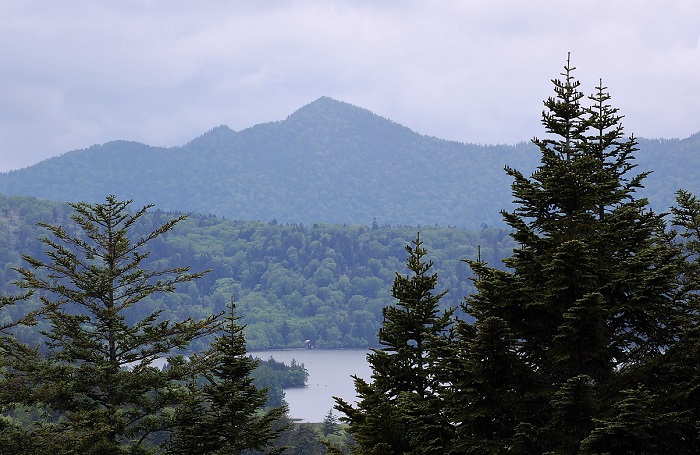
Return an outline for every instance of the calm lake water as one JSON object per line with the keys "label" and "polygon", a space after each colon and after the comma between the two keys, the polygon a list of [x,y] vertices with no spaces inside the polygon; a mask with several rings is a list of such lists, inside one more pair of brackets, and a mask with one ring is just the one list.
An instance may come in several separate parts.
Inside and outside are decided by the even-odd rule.
{"label": "calm lake water", "polygon": [[[325,416],[335,403],[332,397],[337,396],[351,403],[355,403],[356,397],[352,375],[356,375],[366,380],[370,380],[371,370],[366,360],[367,350],[352,350],[280,350],[258,351],[248,352],[254,356],[267,360],[271,356],[276,360],[289,364],[293,358],[298,363],[303,363],[309,374],[308,384],[306,388],[285,389],[285,398],[289,406],[289,414],[294,418],[304,422],[322,422]],[[334,409],[333,413],[338,417],[339,412]]]}

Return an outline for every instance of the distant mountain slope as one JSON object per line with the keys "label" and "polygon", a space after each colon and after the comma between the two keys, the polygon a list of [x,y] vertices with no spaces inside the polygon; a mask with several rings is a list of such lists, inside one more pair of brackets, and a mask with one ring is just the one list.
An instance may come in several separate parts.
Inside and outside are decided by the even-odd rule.
{"label": "distant mountain slope", "polygon": [[[403,126],[358,107],[323,97],[293,113],[284,121],[260,124],[237,133],[222,125],[180,147],[160,148],[133,142],[117,141],[67,153],[21,170],[0,174],[0,193],[31,196],[58,201],[102,201],[107,193],[136,200],[138,204],[155,203],[160,209],[210,213],[229,218],[311,224],[316,222],[371,224],[375,217],[379,224],[438,225],[476,228],[483,224],[497,225],[501,224],[500,209],[511,209],[510,182],[502,170],[505,164],[529,173],[540,159],[532,145],[525,143],[514,146],[485,146],[452,142],[420,135]],[[695,177],[700,138],[694,136],[683,141],[643,140],[638,155],[641,170],[658,170],[647,182],[649,188],[646,193],[657,209],[666,210],[676,189],[683,187],[696,192],[700,187]]]}

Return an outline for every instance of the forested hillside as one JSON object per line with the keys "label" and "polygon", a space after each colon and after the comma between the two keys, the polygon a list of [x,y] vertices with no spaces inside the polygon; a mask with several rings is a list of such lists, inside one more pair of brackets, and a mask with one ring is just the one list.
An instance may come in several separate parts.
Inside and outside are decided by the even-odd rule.
{"label": "forested hillside", "polygon": [[[441,278],[440,287],[450,291],[442,302],[447,306],[458,306],[462,299],[472,291],[469,268],[463,259],[476,259],[479,245],[482,259],[496,266],[501,266],[501,258],[509,256],[514,245],[506,230],[487,227],[479,231],[434,226],[406,227],[316,224],[312,226],[228,220],[211,215],[205,216],[192,214],[162,239],[156,239],[150,244],[151,254],[143,264],[161,267],[190,266],[193,271],[212,270],[198,280],[181,286],[178,293],[147,299],[129,316],[138,320],[157,308],[164,308],[163,319],[179,319],[185,316],[202,317],[222,310],[233,296],[242,323],[246,325],[246,338],[249,349],[303,346],[304,340],[310,340],[320,347],[364,347],[376,345],[376,335],[382,320],[382,308],[392,301],[390,290],[396,272],[404,271],[405,248],[419,229]],[[71,210],[67,205],[24,197],[0,196],[0,254],[4,261],[0,272],[1,294],[9,295],[8,283],[17,278],[12,268],[22,265],[21,254],[42,257],[44,246],[37,239],[48,234],[35,223],[42,222],[62,224],[70,232],[74,225],[70,218]],[[137,235],[172,218],[174,214],[156,210],[144,216],[142,224],[133,230]],[[34,330],[25,334],[34,337]]]}
{"label": "forested hillside", "polygon": [[[464,144],[420,135],[405,127],[360,108],[324,97],[296,111],[283,121],[262,124],[237,132],[225,126],[218,127],[180,147],[167,148],[153,147],[135,142],[117,141],[70,152],[21,170],[0,174],[0,194],[27,195],[51,200],[100,202],[105,194],[115,194],[143,205],[151,203],[164,210],[182,210],[236,219],[304,223],[370,224],[375,217],[379,223],[416,225],[435,224],[479,229],[482,224],[503,226],[499,210],[512,208],[510,182],[503,170],[505,164],[529,173],[536,167],[537,151],[529,142],[513,146]],[[657,211],[666,211],[672,203],[672,193],[680,187],[697,192],[700,188],[693,170],[699,161],[700,139],[697,135],[683,140],[641,140],[637,158],[642,170],[656,169],[656,173],[644,183],[649,187],[643,193]],[[417,175],[421,176],[420,190],[406,185]]]}

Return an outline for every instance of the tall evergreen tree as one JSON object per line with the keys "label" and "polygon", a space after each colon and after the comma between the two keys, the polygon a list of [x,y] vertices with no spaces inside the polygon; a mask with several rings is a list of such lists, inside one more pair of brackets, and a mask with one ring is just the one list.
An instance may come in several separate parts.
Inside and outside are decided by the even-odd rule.
{"label": "tall evergreen tree", "polygon": [[[617,401],[630,398],[625,390],[636,390],[644,380],[642,367],[658,357],[678,336],[677,276],[681,262],[679,251],[672,243],[663,218],[648,209],[646,200],[634,198],[646,173],[630,176],[636,139],[624,136],[618,112],[608,104],[610,97],[601,83],[590,98],[590,107],[583,106],[585,99],[568,60],[561,78],[553,80],[555,95],[546,100],[542,120],[547,136],[533,141],[541,153],[541,164],[529,178],[509,167],[505,170],[514,180],[512,187],[517,209],[502,214],[519,246],[506,262],[509,272],[497,271],[480,262],[470,263],[477,276],[477,294],[468,298],[464,310],[475,317],[477,335],[467,333],[456,345],[467,345],[498,320],[499,339],[508,342],[497,349],[505,371],[519,371],[526,365],[529,374],[506,385],[519,398],[509,404],[513,421],[505,422],[514,435],[498,451],[518,453],[578,453],[581,443],[604,418],[619,418]],[[493,383],[478,367],[462,371],[454,369],[455,396],[462,397],[463,411],[456,422],[465,428],[479,416],[479,405],[488,395],[467,399],[474,389],[460,389],[459,385]],[[460,437],[475,446],[474,453],[485,453],[492,444],[491,435],[471,429]]]}
{"label": "tall evergreen tree", "polygon": [[170,355],[173,350],[186,348],[191,341],[214,331],[217,324],[214,315],[202,320],[160,321],[158,310],[133,323],[126,322],[129,310],[154,293],[174,292],[177,285],[197,279],[203,273],[191,273],[184,267],[156,270],[143,269],[140,263],[150,255],[146,248],[151,241],[171,230],[183,217],[171,220],[140,237],[135,238],[134,225],[151,206],[129,212],[130,201],[120,201],[109,195],[102,204],[72,203],[74,227],[40,223],[53,237],[40,239],[47,247],[47,260],[24,256],[29,268],[19,268],[21,288],[39,293],[49,328],[44,333],[46,341],[45,348],[11,359],[0,387],[17,386],[16,400],[23,404],[41,406],[47,417],[31,431],[35,439],[46,443],[39,453],[74,453],[89,454],[146,453],[157,450],[150,436],[168,427],[167,408],[173,404],[176,381],[183,379],[183,370],[174,368],[162,370],[152,365],[153,360]]}
{"label": "tall evergreen tree", "polygon": [[355,376],[356,389],[360,399],[356,408],[338,397],[336,409],[345,414],[341,420],[349,423],[349,431],[359,443],[356,452],[361,454],[380,453],[438,453],[451,437],[451,424],[446,419],[440,391],[445,383],[438,362],[449,342],[454,310],[440,311],[439,302],[445,292],[434,294],[438,275],[429,273],[434,263],[423,259],[427,253],[419,234],[413,244],[406,247],[408,253],[407,266],[411,274],[404,276],[397,272],[391,292],[397,303],[383,309],[384,321],[378,335],[382,349],[373,349],[367,357],[373,371],[371,384]]}
{"label": "tall evergreen tree", "polygon": [[653,404],[658,409],[674,415],[673,426],[679,437],[665,441],[663,446],[666,451],[681,454],[695,454],[700,444],[700,202],[696,196],[686,191],[678,190],[676,200],[676,206],[672,208],[673,223],[677,228],[682,240],[681,244],[686,256],[686,261],[681,275],[682,293],[682,301],[686,303],[683,313],[679,314],[679,319],[682,329],[677,342],[667,348],[664,355],[650,369],[650,379],[646,385],[649,394],[657,398]]}
{"label": "tall evergreen tree", "polygon": [[[204,366],[204,373],[199,382],[196,374],[188,387],[188,396],[176,411],[176,429],[169,452],[176,454],[241,454],[251,450],[276,453],[280,451],[271,448],[273,440],[286,428],[272,425],[286,414],[286,406],[264,410],[268,398],[266,389],[257,389],[251,374],[259,362],[247,355],[243,327],[237,323],[237,318],[234,313],[235,306],[231,302],[222,333],[217,336],[210,351],[201,361]],[[200,360],[194,360],[195,365]]]}

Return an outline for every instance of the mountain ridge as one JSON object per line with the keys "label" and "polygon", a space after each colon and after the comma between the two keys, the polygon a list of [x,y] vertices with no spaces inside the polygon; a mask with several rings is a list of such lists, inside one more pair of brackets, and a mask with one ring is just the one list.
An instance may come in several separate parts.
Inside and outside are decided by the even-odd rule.
{"label": "mountain ridge", "polygon": [[[437,224],[471,228],[501,224],[500,209],[512,210],[509,180],[502,169],[506,164],[528,174],[539,162],[539,154],[532,144],[498,145],[480,145],[456,142],[423,135],[366,109],[327,97],[321,97],[290,114],[285,120],[262,123],[237,132],[222,124],[180,146],[166,148],[119,140],[65,153],[23,169],[0,174],[0,194],[33,196],[50,200],[99,202],[108,194],[169,210],[217,214],[229,218],[311,224],[318,222],[371,224],[375,219],[384,224],[405,225]],[[699,163],[700,133],[681,140],[640,139],[639,171],[656,170],[663,178],[649,177],[646,193],[658,212],[667,210],[676,189],[698,190],[692,170]]]}

